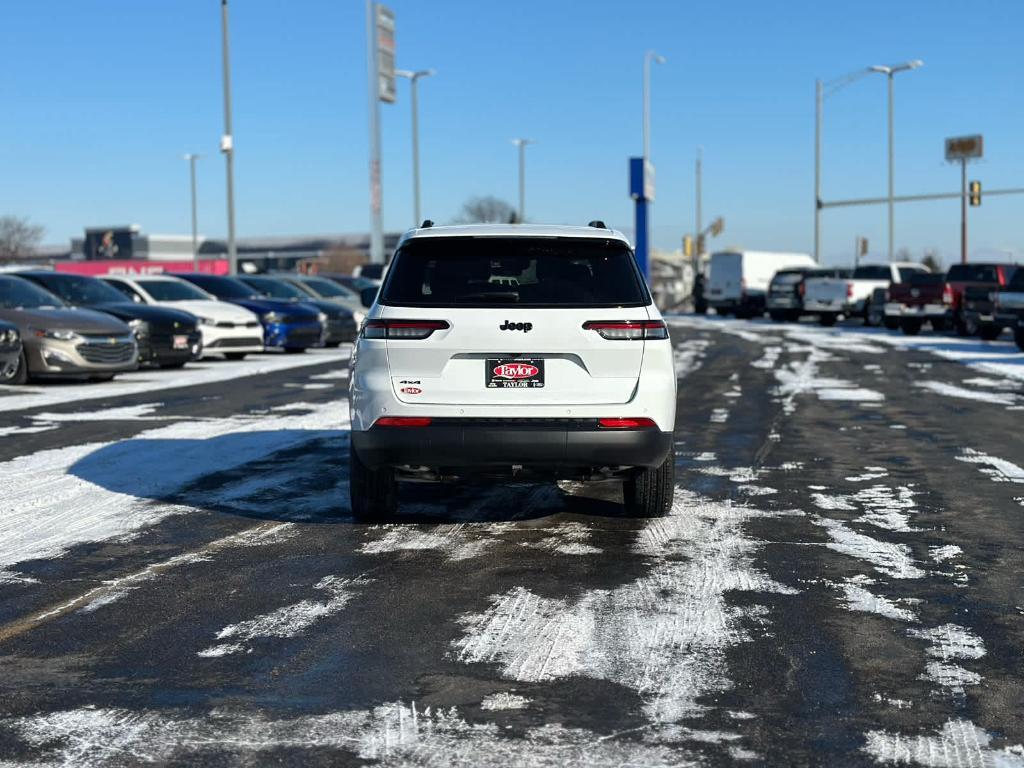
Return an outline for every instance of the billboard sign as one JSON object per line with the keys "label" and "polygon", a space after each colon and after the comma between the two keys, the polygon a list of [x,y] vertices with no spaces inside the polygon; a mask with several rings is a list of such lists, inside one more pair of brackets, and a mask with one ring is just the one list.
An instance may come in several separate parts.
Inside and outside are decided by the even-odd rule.
{"label": "billboard sign", "polygon": [[86,260],[130,260],[133,256],[133,229],[129,227],[115,227],[117,228],[86,229],[83,247],[83,255]]}
{"label": "billboard sign", "polygon": [[376,3],[375,8],[376,45],[378,88],[378,98],[382,101],[388,103],[394,103],[396,99],[395,68],[395,19],[393,11],[382,3]]}
{"label": "billboard sign", "polygon": [[970,135],[968,136],[953,137],[945,139],[945,157],[947,161],[959,161],[973,159],[980,159],[983,155],[983,135]]}

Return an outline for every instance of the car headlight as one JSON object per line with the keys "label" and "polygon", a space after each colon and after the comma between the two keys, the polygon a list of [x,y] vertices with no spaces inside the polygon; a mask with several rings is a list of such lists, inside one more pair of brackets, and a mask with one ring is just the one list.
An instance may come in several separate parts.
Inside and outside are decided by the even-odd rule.
{"label": "car headlight", "polygon": [[321,325],[326,325],[329,319],[327,314],[323,312],[318,312],[318,320]]}
{"label": "car headlight", "polygon": [[272,311],[265,313],[262,317],[263,321],[269,323],[274,323],[281,322],[284,316],[277,312]]}
{"label": "car headlight", "polygon": [[64,329],[32,329],[35,335],[40,338],[45,338],[64,341],[72,341],[79,338],[78,334],[72,330]]}
{"label": "car headlight", "polygon": [[7,344],[16,344],[19,340],[19,332],[15,329],[8,329],[10,330],[0,331],[0,342],[3,342]]}
{"label": "car headlight", "polygon": [[211,326],[216,326],[216,320],[207,317],[197,316],[197,319],[200,325]]}
{"label": "car headlight", "polygon": [[136,337],[148,335],[148,324],[144,321],[140,319],[134,319],[128,322],[128,324]]}

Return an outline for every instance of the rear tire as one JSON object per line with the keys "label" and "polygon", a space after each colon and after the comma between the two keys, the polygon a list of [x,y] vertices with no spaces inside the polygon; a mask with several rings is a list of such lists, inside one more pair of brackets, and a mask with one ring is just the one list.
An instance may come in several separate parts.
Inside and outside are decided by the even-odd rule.
{"label": "rear tire", "polygon": [[826,327],[830,327],[836,324],[838,316],[836,313],[821,313],[819,316],[819,325]]}
{"label": "rear tire", "polygon": [[990,324],[982,324],[978,326],[978,336],[985,341],[995,341],[1001,334],[1002,328],[996,325]]}
{"label": "rear tire", "polygon": [[777,322],[786,322],[789,318],[788,314],[784,311],[776,310],[772,310],[769,314],[772,321]]}
{"label": "rear tire", "polygon": [[659,468],[646,468],[624,481],[623,486],[624,505],[628,515],[638,517],[662,517],[668,514],[671,508],[674,491],[674,480],[675,458],[673,449]]}
{"label": "rear tire", "polygon": [[920,333],[922,326],[922,321],[917,319],[910,318],[900,319],[899,325],[901,330],[905,335],[914,336]]}
{"label": "rear tire", "polygon": [[1024,351],[1024,329],[1019,328],[1015,330],[1014,338],[1017,345],[1020,350]]}
{"label": "rear tire", "polygon": [[27,383],[28,379],[28,369],[26,356],[24,350],[22,350],[16,367],[13,372],[9,376],[5,376],[0,373],[0,385],[23,385]]}
{"label": "rear tire", "polygon": [[245,359],[247,353],[235,352],[225,352],[224,355],[225,359],[231,361],[240,361]]}
{"label": "rear tire", "polygon": [[357,521],[371,522],[384,520],[393,517],[397,511],[397,483],[393,468],[370,469],[360,460],[354,448],[350,443],[349,466],[350,494],[350,503],[353,516]]}
{"label": "rear tire", "polygon": [[886,329],[893,331],[898,330],[900,326],[898,319],[886,317],[884,321],[884,325]]}

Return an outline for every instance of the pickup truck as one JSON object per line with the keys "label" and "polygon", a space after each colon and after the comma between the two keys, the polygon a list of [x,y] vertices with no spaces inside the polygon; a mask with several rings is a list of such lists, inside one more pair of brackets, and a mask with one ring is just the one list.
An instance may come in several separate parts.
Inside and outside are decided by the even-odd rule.
{"label": "pickup truck", "polygon": [[805,313],[803,304],[806,282],[811,279],[827,277],[838,278],[848,278],[851,274],[850,270],[835,268],[796,267],[777,271],[769,284],[766,303],[770,317],[775,321],[797,321]]}
{"label": "pickup truck", "polygon": [[810,314],[818,314],[821,325],[832,326],[841,314],[847,317],[860,316],[867,321],[870,299],[877,288],[888,288],[890,284],[906,282],[913,274],[928,273],[927,268],[920,264],[907,262],[899,262],[882,265],[865,265],[857,267],[850,279],[830,278],[816,278],[805,281],[804,311]]}
{"label": "pickup truck", "polygon": [[[959,335],[964,336],[981,334],[981,324],[991,324],[991,305],[985,307],[981,306],[983,297],[1008,285],[1017,267],[1007,263],[970,263],[953,265],[947,273],[946,282],[949,289],[951,301],[951,318]],[[966,298],[969,290],[975,302],[974,311],[968,313],[966,306]],[[992,329],[985,331],[991,336]],[[977,311],[988,308],[988,312]],[[995,329],[995,335],[999,334],[999,329]]]}
{"label": "pickup truck", "polygon": [[1009,327],[1012,331],[1017,345],[1024,352],[1024,267],[1017,270],[1009,284],[1003,289],[994,293],[995,315],[994,320],[1000,329]]}
{"label": "pickup truck", "polygon": [[929,322],[933,329],[940,332],[946,330],[950,319],[952,303],[952,294],[943,274],[922,273],[911,275],[909,281],[891,284],[884,312],[886,324],[890,326],[894,324],[907,335],[915,335],[919,333],[924,323]]}

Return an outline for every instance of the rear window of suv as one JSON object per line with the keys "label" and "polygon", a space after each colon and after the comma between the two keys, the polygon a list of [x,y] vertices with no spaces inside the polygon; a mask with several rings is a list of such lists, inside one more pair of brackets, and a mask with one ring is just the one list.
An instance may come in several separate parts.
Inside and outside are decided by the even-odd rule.
{"label": "rear window of suv", "polygon": [[428,237],[410,239],[397,252],[379,299],[383,304],[416,307],[456,306],[473,307],[637,307],[650,304],[650,297],[628,247],[622,241],[593,238],[479,237]]}
{"label": "rear window of suv", "polygon": [[984,282],[997,283],[999,278],[997,268],[991,265],[984,265],[958,264],[950,267],[947,280],[955,282]]}

